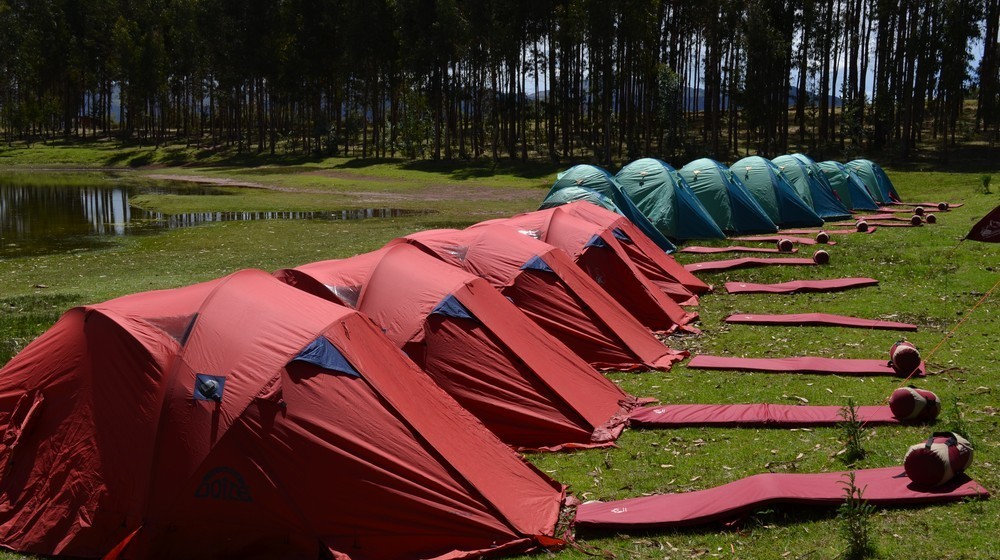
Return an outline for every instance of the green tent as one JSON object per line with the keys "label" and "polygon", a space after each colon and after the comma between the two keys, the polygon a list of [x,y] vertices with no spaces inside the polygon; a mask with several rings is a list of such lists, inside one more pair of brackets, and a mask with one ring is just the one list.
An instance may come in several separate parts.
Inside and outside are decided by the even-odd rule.
{"label": "green tent", "polygon": [[901,199],[888,176],[878,164],[866,159],[856,159],[844,165],[855,172],[866,185],[877,201],[882,204],[890,204],[894,202],[900,202]]}
{"label": "green tent", "polygon": [[660,232],[669,238],[682,240],[695,239],[724,239],[725,235],[687,184],[670,165],[656,159],[644,158],[633,162],[623,168],[615,177],[627,195]]}
{"label": "green tent", "polygon": [[730,168],[736,177],[740,179],[757,200],[768,215],[770,219],[783,228],[796,227],[808,227],[823,226],[824,220],[810,207],[811,199],[803,200],[777,167],[768,159],[758,156],[749,156],[733,164]]}
{"label": "green tent", "polygon": [[685,181],[719,227],[725,232],[737,235],[777,232],[778,228],[753,196],[732,172],[729,168],[714,160],[707,158],[702,158],[691,162],[679,169],[678,173]]}
{"label": "green tent", "polygon": [[817,164],[824,174],[832,187],[852,210],[864,210],[875,211],[880,207],[863,181],[858,177],[856,173],[837,161],[824,161]]}
{"label": "green tent", "polygon": [[789,181],[804,200],[807,200],[805,195],[809,196],[813,210],[826,221],[851,219],[851,213],[849,209],[834,191],[827,181],[825,176],[818,168],[813,160],[803,154],[777,156],[772,161]]}
{"label": "green tent", "polygon": [[596,192],[613,201],[616,212],[627,218],[659,247],[666,252],[673,252],[676,248],[645,216],[624,192],[619,184],[607,171],[592,165],[577,165],[557,175],[556,180],[542,204],[540,208],[548,208],[558,205],[560,200],[571,201],[566,199],[573,195],[563,195],[559,193],[566,189],[571,189],[579,194],[579,189],[584,189]]}

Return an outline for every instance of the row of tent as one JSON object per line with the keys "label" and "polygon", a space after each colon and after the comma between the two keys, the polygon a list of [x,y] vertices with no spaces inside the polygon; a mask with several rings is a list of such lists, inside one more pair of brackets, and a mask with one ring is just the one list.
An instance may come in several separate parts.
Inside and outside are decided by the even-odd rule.
{"label": "row of tent", "polygon": [[850,219],[853,211],[876,211],[882,205],[900,201],[898,193],[882,168],[872,161],[861,159],[844,164],[834,161],[816,162],[804,154],[782,155],[771,160],[758,156],[743,158],[729,167],[709,158],[694,160],[678,170],[658,159],[646,158],[631,162],[615,175],[593,165],[577,165],[560,174],[542,204],[543,209],[582,199],[628,217],[667,253],[675,249],[673,242],[694,239],[721,239],[725,236],[776,232],[779,228],[818,227],[829,221]]}
{"label": "row of tent", "polygon": [[118,558],[320,557],[345,558],[457,558],[559,545],[556,529],[566,489],[522,459],[513,449],[551,450],[611,446],[625,426],[629,412],[649,401],[629,395],[597,370],[667,369],[688,354],[664,346],[653,333],[690,329],[696,314],[684,308],[709,289],[620,215],[583,202],[477,224],[465,230],[438,230],[411,234],[370,253],[267,273],[251,269],[198,285],[136,294],[70,310],[0,370],[0,547],[33,554]]}

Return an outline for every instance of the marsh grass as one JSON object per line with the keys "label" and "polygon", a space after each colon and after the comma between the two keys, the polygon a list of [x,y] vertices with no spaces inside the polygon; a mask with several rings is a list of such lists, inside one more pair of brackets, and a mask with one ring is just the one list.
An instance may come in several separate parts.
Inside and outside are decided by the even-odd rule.
{"label": "marsh grass", "polygon": [[[147,197],[135,201],[148,208],[287,210],[313,204],[321,208],[380,207],[387,196],[396,202],[387,206],[427,209],[436,213],[400,218],[340,222],[306,221],[225,222],[118,240],[102,248],[66,254],[12,259],[0,262],[0,363],[48,328],[65,308],[141,291],[180,286],[215,278],[243,268],[275,269],[372,250],[401,235],[429,228],[456,227],[536,208],[558,168],[498,166],[325,160],[245,168],[215,162],[203,168],[141,170],[133,173],[183,173],[234,178],[276,185],[286,191],[235,189],[231,197]],[[899,332],[821,327],[774,327],[724,324],[723,318],[736,312],[783,313],[817,311],[917,323],[921,329],[907,337],[923,351],[935,346],[1000,277],[1000,245],[958,241],[1000,199],[979,192],[980,173],[889,172],[904,199],[964,202],[966,206],[940,214],[937,225],[914,228],[881,228],[871,235],[834,236],[830,265],[818,267],[768,267],[705,275],[705,280],[719,287],[727,280],[775,282],[793,279],[868,276],[879,279],[880,286],[838,293],[779,296],[727,294],[720,290],[701,298],[701,336],[671,337],[670,345],[697,353],[753,357],[814,356],[885,359]],[[760,472],[815,472],[843,470],[841,433],[833,427],[810,429],[726,429],[626,430],[615,448],[574,453],[529,455],[530,462],[565,484],[580,499],[616,499],[660,492],[684,492],[715,486]],[[834,558],[844,550],[835,510],[773,506],[729,528],[716,525],[680,530],[644,531],[633,534],[582,533],[577,537],[589,546],[626,558]],[[695,371],[682,364],[667,372],[612,373],[608,376],[631,394],[655,397],[666,403],[764,403],[838,405],[850,399],[860,405],[884,404],[901,379]],[[949,403],[959,398],[967,425],[979,443],[969,474],[992,490],[1000,489],[1000,431],[996,395],[1000,388],[997,335],[1000,330],[1000,295],[996,294],[975,311],[933,357],[936,366],[949,371],[917,381]],[[992,558],[996,552],[995,535],[1000,533],[1000,503],[987,501],[874,512],[869,529],[886,558]],[[936,424],[868,427],[865,458],[857,462],[856,469],[901,465],[905,449],[948,420]],[[589,558],[586,552],[567,548],[557,558]],[[78,158],[97,161],[104,155],[85,154]],[[681,262],[693,262],[692,255],[679,255]]]}

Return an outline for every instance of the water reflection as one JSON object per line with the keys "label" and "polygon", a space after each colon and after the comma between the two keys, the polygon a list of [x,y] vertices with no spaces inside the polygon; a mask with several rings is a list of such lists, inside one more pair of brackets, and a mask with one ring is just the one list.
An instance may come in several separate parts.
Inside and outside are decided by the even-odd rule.
{"label": "water reflection", "polygon": [[90,248],[106,243],[110,237],[140,234],[216,222],[267,220],[350,220],[406,216],[421,212],[389,208],[376,208],[313,212],[203,212],[176,214],[153,212],[130,206],[128,201],[131,196],[147,192],[204,195],[225,194],[222,190],[200,187],[171,189],[162,187],[148,188],[133,185],[99,186],[30,186],[0,183],[0,257],[36,255]]}

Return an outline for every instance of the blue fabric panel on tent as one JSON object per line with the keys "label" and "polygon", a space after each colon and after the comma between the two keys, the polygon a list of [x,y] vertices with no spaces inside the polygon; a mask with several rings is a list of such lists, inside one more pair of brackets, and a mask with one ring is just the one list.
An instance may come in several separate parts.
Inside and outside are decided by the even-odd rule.
{"label": "blue fabric panel on tent", "polygon": [[859,210],[866,210],[877,211],[880,205],[875,201],[864,182],[851,170],[838,163],[842,171],[848,175],[847,182],[854,209]]}
{"label": "blue fabric panel on tent", "polygon": [[612,228],[612,232],[615,238],[622,241],[630,244],[633,243],[632,239],[623,231],[619,228]]}
{"label": "blue fabric panel on tent", "polygon": [[[824,184],[825,177],[822,179],[814,174],[814,170],[806,168],[806,176],[809,182],[810,190],[813,200],[815,212],[826,221],[839,220],[851,219],[851,212],[836,195],[832,188]],[[818,173],[822,176],[822,171]]]}
{"label": "blue fabric panel on tent", "polygon": [[604,248],[608,246],[604,239],[599,236],[599,235],[594,234],[584,247],[595,247]]}
{"label": "blue fabric panel on tent", "polygon": [[[756,199],[739,179],[733,175],[727,183],[727,188],[731,205],[734,224],[739,234],[764,233],[773,233],[778,231],[778,226],[768,217],[767,213]],[[726,169],[722,169],[722,174],[726,177]]]}
{"label": "blue fabric panel on tent", "polygon": [[455,318],[472,319],[476,319],[453,295],[449,294],[433,309],[431,313]]}
{"label": "blue fabric panel on tent", "polygon": [[547,272],[554,272],[541,257],[536,255],[531,258],[524,264],[519,268],[522,270],[537,270]]}
{"label": "blue fabric panel on tent", "polygon": [[681,176],[675,175],[677,183],[675,190],[675,199],[678,206],[677,211],[680,232],[679,236],[683,239],[725,239],[725,234],[719,227]]}
{"label": "blue fabric panel on tent", "polygon": [[793,187],[782,177],[769,167],[768,170],[778,198],[782,221],[781,226],[785,228],[794,227],[817,227],[823,225],[824,220],[812,209],[808,205],[795,191]]}
{"label": "blue fabric panel on tent", "polygon": [[353,377],[360,377],[360,375],[354,367],[350,364],[339,350],[324,336],[320,336],[303,349],[292,361],[299,361],[315,365],[327,370],[340,372]]}

